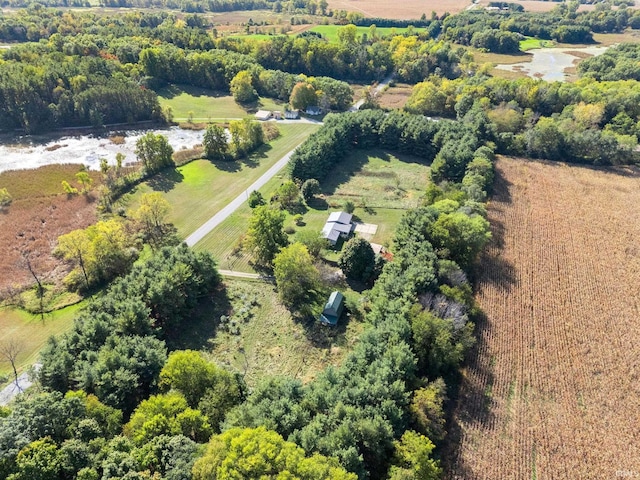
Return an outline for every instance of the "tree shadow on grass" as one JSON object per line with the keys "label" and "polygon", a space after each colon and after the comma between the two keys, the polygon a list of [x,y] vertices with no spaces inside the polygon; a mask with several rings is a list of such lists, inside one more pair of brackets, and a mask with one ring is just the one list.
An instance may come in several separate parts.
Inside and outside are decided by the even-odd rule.
{"label": "tree shadow on grass", "polygon": [[204,96],[207,97],[225,97],[229,95],[227,92],[211,90],[199,87],[181,84],[169,84],[158,89],[156,93],[164,98],[171,99],[178,96],[183,93],[196,97]]}
{"label": "tree shadow on grass", "polygon": [[[311,313],[307,313],[303,314],[297,313],[292,314],[295,322],[299,324],[303,329],[305,337],[314,348],[319,348],[328,349],[334,346],[338,346],[346,344],[346,339],[345,337],[348,325],[351,320],[351,317],[345,308],[336,326],[322,324],[319,319],[319,313],[315,315]],[[324,301],[321,305],[324,306]]]}
{"label": "tree shadow on grass", "polygon": [[319,197],[315,197],[306,201],[308,207],[314,210],[325,211],[329,209],[329,205],[326,199]]}
{"label": "tree shadow on grass", "polygon": [[202,299],[189,318],[183,323],[182,327],[166,340],[170,350],[181,350],[188,349],[201,350],[207,347],[210,341],[215,338],[222,314],[227,316],[232,309],[232,306],[225,287],[221,285],[210,295]]}
{"label": "tree shadow on grass", "polygon": [[349,182],[369,161],[370,152],[368,151],[356,150],[348,156],[331,171],[331,175],[322,180],[321,187],[322,193],[327,196],[333,195],[341,185]]}
{"label": "tree shadow on grass", "polygon": [[166,169],[152,176],[147,182],[154,191],[168,192],[175,188],[175,185],[182,182],[184,178],[181,172],[174,168]]}

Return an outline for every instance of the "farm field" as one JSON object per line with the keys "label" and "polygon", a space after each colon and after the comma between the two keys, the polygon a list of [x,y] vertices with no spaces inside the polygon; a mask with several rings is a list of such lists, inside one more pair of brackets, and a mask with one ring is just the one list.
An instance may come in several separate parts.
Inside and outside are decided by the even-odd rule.
{"label": "farm field", "polygon": [[204,122],[209,121],[223,121],[247,117],[251,115],[260,108],[270,110],[282,110],[284,102],[277,101],[267,98],[262,98],[255,104],[251,105],[246,109],[237,104],[231,95],[202,88],[184,85],[171,85],[158,91],[159,100],[162,107],[171,107],[175,121],[186,121],[192,116],[194,121]]}
{"label": "farm field", "polygon": [[342,10],[358,12],[362,14],[366,17],[404,19],[419,19],[424,12],[429,18],[431,11],[435,11],[439,15],[448,12],[452,14],[460,12],[472,4],[470,0],[440,0],[433,2],[426,2],[418,0],[408,0],[400,2],[391,2],[384,0],[328,0],[329,8],[333,10]]}
{"label": "farm field", "polygon": [[412,92],[413,86],[408,84],[399,83],[389,87],[379,94],[377,98],[381,107],[389,109],[403,109]]}
{"label": "farm field", "polygon": [[162,192],[173,208],[167,220],[175,224],[180,237],[185,237],[194,231],[249,186],[283,156],[299,144],[319,127],[313,124],[301,123],[299,124],[278,124],[281,136],[269,145],[261,148],[247,159],[243,159],[233,162],[201,160],[196,160],[176,169],[156,175],[153,179],[137,187],[133,193],[124,197],[121,204],[127,208],[136,208],[140,195],[154,190]]}
{"label": "farm field", "polygon": [[563,164],[504,158],[498,160],[495,193],[488,206],[493,239],[478,269],[477,300],[487,317],[477,327],[478,344],[464,373],[450,432],[450,449],[442,455],[450,460],[447,478],[484,479],[578,478],[583,479],[617,478],[623,472],[640,473],[640,440],[637,427],[640,422],[640,358],[637,353],[640,342],[640,248],[637,240],[640,236],[640,171],[636,169],[603,170]]}
{"label": "farm field", "polygon": [[[289,213],[285,222],[285,228],[289,227],[292,231],[291,238],[298,232],[304,230],[321,231],[329,212],[342,210],[347,199],[355,204],[354,216],[362,222],[378,225],[377,232],[367,240],[388,246],[391,242],[395,228],[406,210],[418,205],[420,195],[427,183],[429,169],[427,164],[415,157],[397,154],[392,155],[380,150],[356,151],[349,157],[336,166],[330,177],[321,183],[322,195],[301,210],[304,224],[300,226],[295,225],[293,214]],[[242,237],[246,232],[252,210],[244,205],[195,245],[195,250],[205,250],[213,254],[222,269],[244,272],[253,272],[250,262],[250,256],[239,250]],[[264,199],[269,199],[283,181],[289,180],[284,170],[261,189]],[[327,258],[334,261],[338,258],[337,252],[328,251]]]}
{"label": "farm field", "polygon": [[[329,365],[339,365],[355,343],[364,325],[353,316],[344,316],[339,327],[329,328],[316,321],[303,322],[295,321],[288,310],[279,303],[274,285],[263,282],[226,279],[226,284],[233,312],[223,324],[218,326],[215,338],[211,340],[210,354],[215,361],[243,374],[248,385],[252,387],[265,377],[282,376],[297,378],[305,382],[311,380],[316,374]],[[356,299],[357,294],[352,291],[344,293]]]}

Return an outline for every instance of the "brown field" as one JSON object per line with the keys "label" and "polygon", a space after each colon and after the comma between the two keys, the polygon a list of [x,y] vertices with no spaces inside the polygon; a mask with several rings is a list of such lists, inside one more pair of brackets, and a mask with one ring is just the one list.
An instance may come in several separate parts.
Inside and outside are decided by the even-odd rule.
{"label": "brown field", "polygon": [[465,371],[450,430],[450,446],[444,451],[449,479],[601,479],[640,476],[640,241],[640,171],[636,169],[605,170],[555,163],[502,158],[497,163],[496,191],[488,209],[494,238],[480,266],[477,299],[487,318],[477,326],[478,343]]}
{"label": "brown field", "polygon": [[[10,287],[32,283],[30,275],[21,260],[21,251],[30,251],[33,267],[48,282],[59,280],[67,270],[65,266],[51,255],[58,236],[78,228],[84,228],[96,221],[96,206],[92,193],[88,196],[80,195],[70,198],[62,193],[61,181],[66,180],[75,186],[74,176],[78,169],[78,165],[55,165],[33,170],[24,170],[4,172],[0,175],[0,187],[6,187],[14,199],[9,208],[0,211],[0,273],[0,293]],[[93,171],[94,185],[99,181],[99,174]]]}
{"label": "brown field", "polygon": [[381,107],[391,109],[402,109],[405,105],[412,92],[413,86],[406,84],[396,84],[395,86],[387,88],[385,91],[378,95],[378,100]]}
{"label": "brown field", "polygon": [[433,10],[439,15],[447,12],[452,13],[457,13],[463,10],[471,4],[471,0],[440,0],[428,2],[421,0],[406,0],[399,2],[391,2],[387,0],[328,0],[329,8],[335,10],[342,10],[359,12],[368,17],[375,17],[401,19],[419,19],[424,12],[428,19]]}

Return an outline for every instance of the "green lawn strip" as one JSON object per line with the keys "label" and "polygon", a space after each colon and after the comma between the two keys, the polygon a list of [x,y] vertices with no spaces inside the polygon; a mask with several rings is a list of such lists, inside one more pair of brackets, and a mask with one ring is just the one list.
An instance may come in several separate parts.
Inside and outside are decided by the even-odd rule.
{"label": "green lawn strip", "polygon": [[[20,371],[37,361],[40,351],[50,336],[60,334],[69,330],[73,324],[73,319],[78,311],[87,302],[81,302],[47,314],[43,323],[37,316],[20,309],[9,307],[0,307],[0,332],[2,332],[2,340],[15,339],[20,346],[20,353],[17,358],[17,364]],[[0,375],[7,375],[12,371],[8,362],[0,362]]]}
{"label": "green lawn strip", "polygon": [[246,106],[242,106],[235,102],[232,96],[225,92],[218,92],[202,88],[183,85],[171,85],[158,91],[160,104],[164,107],[171,107],[175,121],[187,121],[191,116],[194,121],[224,121],[251,116],[259,109],[274,110],[283,110],[284,102],[267,98],[260,98],[258,102]]}
{"label": "green lawn strip", "polygon": [[161,192],[173,207],[168,221],[174,223],[182,239],[194,231],[246,189],[284,155],[293,149],[319,127],[317,125],[301,124],[278,124],[281,136],[246,159],[230,162],[213,162],[206,160],[196,160],[174,170],[163,172],[137,187],[134,192],[124,197],[121,203],[125,208],[135,209],[142,194],[156,190]]}
{"label": "green lawn strip", "polygon": [[[321,231],[330,212],[343,210],[345,201],[350,199],[356,206],[354,216],[359,222],[377,224],[377,231],[370,241],[389,247],[396,227],[407,209],[415,207],[419,204],[419,195],[427,183],[429,168],[425,162],[415,157],[400,155],[391,155],[381,150],[365,151],[357,151],[339,164],[322,184],[324,201],[312,201],[303,214],[304,225],[297,226],[294,220],[295,214],[287,213],[285,228],[293,229],[290,239],[294,241],[296,233],[304,230]],[[254,273],[250,264],[251,256],[239,250],[238,246],[247,230],[251,209],[245,204],[197,244],[193,248],[210,252],[218,262],[220,269]],[[283,170],[260,190],[267,201],[288,177]],[[325,258],[331,261],[338,261],[339,249],[326,251]]]}
{"label": "green lawn strip", "polygon": [[[319,25],[310,29],[309,31],[320,33],[322,35],[331,43],[336,43],[339,41],[338,36],[338,29],[342,27],[339,25]],[[397,35],[401,35],[407,32],[409,28],[383,27],[376,27],[376,32],[377,36],[382,37]],[[357,36],[361,36],[364,34],[369,35],[370,27],[357,27]],[[416,28],[413,30],[417,33],[425,29]]]}
{"label": "green lawn strip", "polygon": [[555,45],[553,41],[547,40],[542,40],[531,37],[527,37],[525,40],[521,40],[519,44],[521,51],[525,51],[538,48],[547,48],[552,47]]}
{"label": "green lawn strip", "polygon": [[[280,304],[273,285],[265,282],[225,279],[233,311],[218,327],[211,351],[212,359],[243,374],[248,386],[255,386],[262,378],[274,376],[290,376],[307,382],[328,365],[339,365],[365,326],[352,316],[343,316],[340,324],[335,328],[325,326],[312,319],[302,322],[294,320],[288,310]],[[359,298],[359,294],[349,291],[349,298]],[[219,317],[211,320],[219,322]]]}

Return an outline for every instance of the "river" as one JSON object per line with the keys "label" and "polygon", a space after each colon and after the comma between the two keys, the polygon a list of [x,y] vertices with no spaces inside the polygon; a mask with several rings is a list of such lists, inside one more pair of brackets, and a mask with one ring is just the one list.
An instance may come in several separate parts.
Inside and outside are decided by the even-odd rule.
{"label": "river", "polygon": [[[136,161],[135,150],[136,141],[143,135],[149,132],[165,135],[175,151],[201,144],[203,139],[204,131],[185,130],[178,127],[146,130],[135,130],[112,132],[102,135],[89,134],[85,135],[53,136],[24,136],[2,141],[0,148],[0,172],[18,169],[32,169],[51,164],[72,163],[83,164],[92,170],[98,170],[100,166],[100,159],[105,157],[110,164],[115,164],[116,154],[121,153],[125,155],[125,164]],[[124,137],[124,142],[120,144],[115,143],[109,138]]]}
{"label": "river", "polygon": [[596,56],[605,52],[608,47],[602,46],[590,46],[588,47],[546,48],[532,49],[527,52],[532,55],[531,61],[511,64],[502,64],[496,65],[497,69],[516,72],[521,72],[532,78],[541,79],[547,81],[566,81],[565,69],[575,66],[575,62],[582,58],[570,52],[578,52],[592,56]]}

